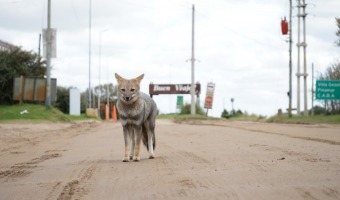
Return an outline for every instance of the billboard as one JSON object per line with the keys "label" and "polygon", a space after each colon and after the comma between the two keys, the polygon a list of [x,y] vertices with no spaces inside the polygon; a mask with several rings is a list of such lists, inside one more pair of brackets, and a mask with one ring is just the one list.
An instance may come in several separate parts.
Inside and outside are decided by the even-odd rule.
{"label": "billboard", "polygon": [[214,94],[215,86],[215,84],[210,82],[210,83],[207,84],[206,96],[204,104],[204,108],[209,109],[213,108],[212,107]]}
{"label": "billboard", "polygon": [[[15,77],[14,80],[13,95],[12,99],[18,101],[35,101],[44,102],[46,97],[46,84],[47,80],[45,78],[29,77],[25,77],[21,76],[23,77]],[[56,101],[57,99],[57,81],[55,78],[51,78],[51,101]]]}
{"label": "billboard", "polygon": [[[150,85],[149,83],[149,93],[152,98],[153,95],[166,94],[190,94],[191,86],[191,84],[155,84],[151,83]],[[198,97],[200,94],[201,90],[200,83],[196,83],[195,86],[195,93]]]}

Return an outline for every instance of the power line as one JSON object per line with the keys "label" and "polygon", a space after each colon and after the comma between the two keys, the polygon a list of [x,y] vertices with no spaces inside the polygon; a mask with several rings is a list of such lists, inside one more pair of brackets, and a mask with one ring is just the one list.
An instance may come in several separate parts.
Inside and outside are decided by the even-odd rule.
{"label": "power line", "polygon": [[80,22],[80,21],[76,10],[74,5],[74,1],[72,0],[71,0],[71,4],[73,12],[77,21],[79,24],[80,25],[84,27],[86,26],[84,25]]}

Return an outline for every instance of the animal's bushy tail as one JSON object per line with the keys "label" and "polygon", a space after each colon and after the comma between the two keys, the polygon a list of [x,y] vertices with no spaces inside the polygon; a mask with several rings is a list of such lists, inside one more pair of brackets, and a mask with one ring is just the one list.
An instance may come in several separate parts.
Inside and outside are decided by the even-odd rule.
{"label": "animal's bushy tail", "polygon": [[[146,146],[147,150],[149,150],[148,139],[147,129],[144,124],[142,127],[142,140],[144,145]],[[154,126],[149,128],[151,128],[151,131],[149,131],[153,134],[152,137],[152,143],[153,141],[152,147],[153,145],[153,150],[155,150],[156,145],[156,141],[154,131]]]}

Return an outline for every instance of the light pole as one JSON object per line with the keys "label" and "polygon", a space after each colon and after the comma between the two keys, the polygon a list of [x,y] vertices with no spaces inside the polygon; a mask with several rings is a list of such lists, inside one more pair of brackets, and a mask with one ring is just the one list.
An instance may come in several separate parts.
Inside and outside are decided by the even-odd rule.
{"label": "light pole", "polygon": [[91,95],[91,11],[92,13],[91,4],[91,0],[89,0],[89,80],[88,97],[88,108],[91,108],[91,102],[92,104]]}
{"label": "light pole", "polygon": [[289,22],[289,99],[288,116],[291,117],[292,117],[292,0],[290,0],[290,5]]}
{"label": "light pole", "polygon": [[101,39],[102,33],[106,32],[110,29],[104,29],[106,30],[102,30],[99,34],[99,74],[98,72],[99,76],[98,74],[99,78],[99,87],[98,102],[98,113],[100,117],[100,105],[101,89],[100,83],[101,67]]}
{"label": "light pole", "polygon": [[234,98],[231,98],[232,108],[232,112],[231,110],[232,114],[233,116],[234,114],[234,105],[233,107]]}
{"label": "light pole", "polygon": [[196,110],[195,105],[196,107],[195,100],[195,81],[194,74],[195,74],[194,70],[195,66],[194,65],[195,61],[194,50],[194,30],[195,13],[195,8],[193,4],[192,9],[192,49],[191,66],[191,92],[190,90],[191,96],[191,115],[195,115],[196,114]]}
{"label": "light pole", "polygon": [[47,36],[47,51],[46,55],[47,73],[46,71],[47,76],[46,93],[46,99],[45,103],[46,105],[46,109],[50,109],[51,103],[51,80],[50,76],[51,66],[51,0],[48,0],[48,15],[47,32],[46,30]]}

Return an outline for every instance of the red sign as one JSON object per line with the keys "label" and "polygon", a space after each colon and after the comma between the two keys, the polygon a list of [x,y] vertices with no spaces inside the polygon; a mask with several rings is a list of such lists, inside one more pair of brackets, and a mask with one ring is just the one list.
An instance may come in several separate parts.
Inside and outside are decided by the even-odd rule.
{"label": "red sign", "polygon": [[214,99],[210,96],[207,96],[205,100],[206,104],[211,104],[213,100]]}

